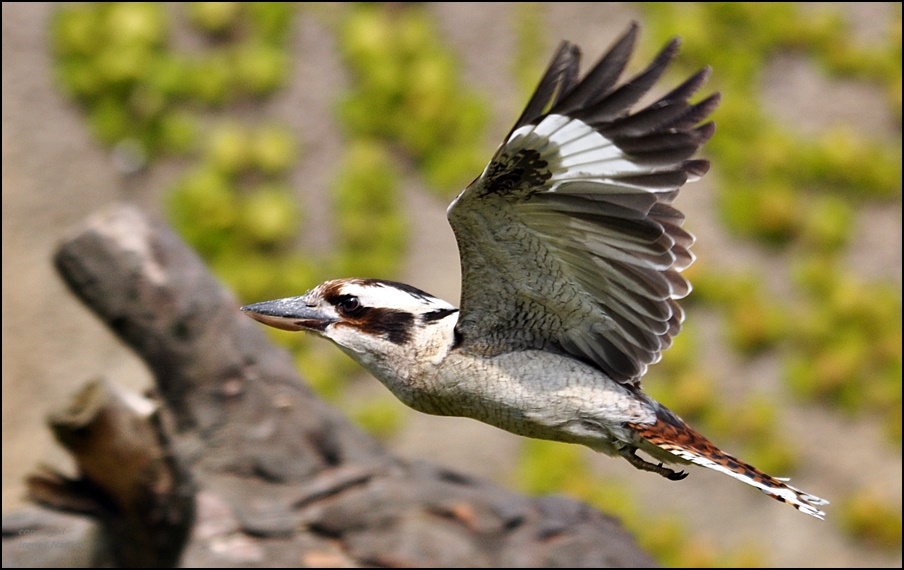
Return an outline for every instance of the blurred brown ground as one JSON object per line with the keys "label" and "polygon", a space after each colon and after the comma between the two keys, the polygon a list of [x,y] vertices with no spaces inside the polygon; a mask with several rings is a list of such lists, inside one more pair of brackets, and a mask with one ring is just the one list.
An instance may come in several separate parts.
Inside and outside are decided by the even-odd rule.
{"label": "blurred brown ground", "polygon": [[[146,369],[65,290],[49,264],[53,248],[69,227],[113,201],[132,201],[159,213],[162,193],[180,173],[179,164],[164,165],[136,178],[124,179],[115,172],[108,154],[93,144],[82,114],[53,87],[47,30],[54,3],[6,3],[2,5],[3,46],[2,300],[3,512],[23,506],[22,476],[40,462],[67,464],[44,426],[43,416],[87,379],[100,374],[137,389],[151,383]],[[717,549],[764,548],[763,558],[776,567],[803,566],[901,567],[901,553],[876,550],[853,541],[838,528],[830,505],[826,524],[804,516],[722,476],[699,469],[679,485],[634,470],[623,461],[595,456],[593,464],[603,480],[630,485],[647,517],[674,516],[686,522],[687,529]],[[874,488],[901,505],[901,456],[898,450],[884,442],[878,422],[855,420],[818,408],[796,406],[783,404],[779,420],[802,457],[794,485],[832,500],[854,489]],[[342,151],[342,141],[332,120],[331,103],[345,82],[329,30],[316,18],[301,14],[293,45],[295,82],[268,105],[268,111],[296,130],[306,146],[294,179],[314,223],[328,213],[327,189]],[[490,135],[495,140],[507,131],[523,100],[510,71],[514,43],[512,5],[501,3],[432,3],[446,41],[461,55],[465,82],[492,102]],[[762,90],[769,110],[791,127],[810,134],[840,123],[881,136],[901,137],[879,93],[865,86],[825,78],[805,60],[789,57],[770,66]],[[411,412],[404,431],[389,443],[403,456],[435,461],[509,485],[520,439],[469,420],[429,417]],[[458,295],[458,262],[454,240],[444,221],[446,203],[418,189],[417,181],[406,180],[406,196],[411,228],[410,253],[401,279],[454,302]],[[727,235],[717,222],[712,193],[704,182],[687,188],[677,203],[688,215],[688,227],[699,237],[695,252],[710,265],[729,268],[757,266],[779,292],[788,274],[767,255]],[[565,38],[580,44],[589,59],[602,52],[631,19],[643,20],[631,4],[554,3],[544,8],[548,47]],[[867,206],[860,211],[849,263],[865,276],[901,279],[901,213],[893,208]],[[694,315],[700,328],[706,361],[724,383],[724,393],[741,396],[753,392],[782,396],[780,363],[773,357],[742,363],[720,344],[719,323],[706,314]],[[841,6],[864,41],[883,29],[894,5],[879,3],[849,3]],[[305,236],[310,247],[327,247],[329,231],[324,227]],[[373,381],[359,397],[366,398],[383,388]]]}

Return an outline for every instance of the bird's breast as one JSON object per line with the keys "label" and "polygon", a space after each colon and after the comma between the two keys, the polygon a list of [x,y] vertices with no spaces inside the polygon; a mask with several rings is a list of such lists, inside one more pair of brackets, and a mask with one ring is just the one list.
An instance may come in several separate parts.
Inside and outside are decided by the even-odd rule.
{"label": "bird's breast", "polygon": [[655,412],[646,400],[640,399],[628,388],[612,380],[599,370],[567,356],[538,350],[527,350],[486,357],[453,350],[421,380],[423,391],[406,403],[418,410],[431,414],[469,417],[523,436],[565,441],[599,447],[604,440],[621,439],[625,423],[650,423],[655,421]]}

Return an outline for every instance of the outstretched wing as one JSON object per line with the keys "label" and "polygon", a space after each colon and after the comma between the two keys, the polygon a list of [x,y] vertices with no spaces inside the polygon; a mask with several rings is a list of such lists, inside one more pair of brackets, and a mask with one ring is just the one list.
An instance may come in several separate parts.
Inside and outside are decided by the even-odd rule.
{"label": "outstretched wing", "polygon": [[663,97],[632,114],[631,107],[652,87],[677,53],[678,39],[668,43],[645,70],[622,84],[618,82],[633,49],[637,28],[635,23],[582,80],[578,79],[580,52],[574,44],[562,43],[524,112],[483,173],[450,205],[447,215],[457,238],[462,266],[461,314],[457,328],[461,349],[489,355],[527,348],[563,351],[597,366],[619,382],[636,382],[669,344],[682,325],[683,313],[676,301],[689,293],[690,285],[679,273],[694,260],[689,250],[694,237],[680,228],[685,217],[671,205],[681,185],[706,173],[708,162],[690,158],[714,132],[714,123],[700,124],[718,105],[718,94],[691,105],[688,99],[708,78],[709,69],[702,70]]}

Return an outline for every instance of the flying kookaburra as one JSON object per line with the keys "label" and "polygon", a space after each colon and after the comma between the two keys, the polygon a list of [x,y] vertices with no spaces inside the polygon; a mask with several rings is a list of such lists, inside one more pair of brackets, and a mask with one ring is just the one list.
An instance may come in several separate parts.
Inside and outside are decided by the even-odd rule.
{"label": "flying kookaburra", "polygon": [[[587,75],[579,79],[580,50],[564,41],[522,114],[481,175],[454,200],[446,213],[458,242],[462,272],[461,309],[408,285],[378,279],[341,279],[324,282],[302,296],[258,303],[241,308],[252,318],[279,329],[313,332],[330,340],[379,379],[405,404],[424,413],[473,418],[523,436],[580,444],[610,455],[620,455],[635,467],[678,481],[687,475],[665,467],[661,462],[700,465],[732,476],[809,515],[824,519],[825,500],[801,491],[720,450],[671,411],[641,391],[640,379],[678,332],[685,315],[677,302],[692,289],[680,272],[691,264],[693,236],[681,228],[685,216],[671,205],[681,186],[708,171],[708,161],[690,158],[714,132],[713,122],[702,123],[719,103],[717,93],[693,104],[688,99],[705,83],[710,70],[701,70],[663,97],[632,113],[631,109],[658,80],[678,51],[678,39],[669,42],[646,69],[627,81],[618,82],[636,42],[637,26],[633,25]],[[650,462],[635,454],[639,449],[661,463]]]}

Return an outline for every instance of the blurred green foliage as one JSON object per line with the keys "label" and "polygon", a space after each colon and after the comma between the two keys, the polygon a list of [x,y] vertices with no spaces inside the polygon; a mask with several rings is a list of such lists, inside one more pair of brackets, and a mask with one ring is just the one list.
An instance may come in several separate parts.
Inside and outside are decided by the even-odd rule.
{"label": "blurred green foliage", "polygon": [[146,162],[161,154],[182,154],[194,149],[199,129],[196,107],[239,101],[250,96],[268,96],[286,81],[288,56],[279,44],[286,35],[292,7],[283,3],[188,3],[184,7],[196,24],[195,31],[212,36],[229,35],[235,41],[190,53],[173,50],[170,36],[172,25],[162,4],[150,2],[114,2],[102,4],[90,3],[67,5],[57,11],[52,26],[56,77],[63,90],[85,108],[93,134],[103,145],[114,146],[126,141],[138,148],[136,168],[144,167]]}
{"label": "blurred green foliage", "polygon": [[[806,301],[796,306],[791,322],[790,343],[791,351],[787,360],[786,373],[791,387],[799,394],[832,403],[840,409],[853,413],[860,412],[883,420],[890,438],[901,445],[900,422],[902,402],[901,374],[902,310],[900,288],[890,285],[868,284],[843,273],[836,262],[814,259],[798,264],[796,280],[807,293]],[[839,276],[834,279],[824,279],[827,274]]]}
{"label": "blurred green foliage", "polygon": [[486,105],[461,83],[456,56],[441,40],[431,14],[423,5],[411,4],[389,8],[375,4],[357,4],[339,27],[340,47],[344,61],[353,73],[354,86],[341,103],[339,111],[343,126],[355,135],[370,135],[400,146],[411,158],[432,187],[445,195],[456,193],[483,169],[488,156],[481,142],[487,116]]}
{"label": "blurred green foliage", "polygon": [[402,427],[404,422],[398,408],[398,402],[392,395],[387,392],[380,397],[356,406],[351,410],[351,418],[357,425],[381,440],[386,440],[397,433]]}
{"label": "blurred green foliage", "polygon": [[154,3],[112,3],[103,5],[77,5],[58,10],[52,23],[53,52],[55,57],[55,71],[58,82],[68,95],[84,106],[92,132],[99,141],[108,146],[130,139],[138,144],[141,163],[147,154],[156,154],[164,149],[183,150],[190,145],[194,126],[182,115],[182,126],[174,129],[183,132],[169,140],[168,132],[173,126],[164,121],[168,104],[175,95],[166,91],[157,76],[158,66],[152,64],[160,55],[169,32],[162,5]]}
{"label": "blurred green foliage", "polygon": [[334,191],[334,206],[338,244],[335,270],[337,275],[362,275],[379,278],[390,278],[398,274],[406,241],[405,220],[397,189],[398,175],[390,153],[381,143],[366,138],[352,140]]}
{"label": "blurred green foliage", "polygon": [[544,70],[552,49],[544,40],[543,18],[546,4],[538,2],[518,2],[514,14],[514,29],[517,43],[512,65],[512,74],[517,80],[526,100],[530,97],[537,85],[541,74]]}
{"label": "blurred green foliage", "polygon": [[873,489],[865,489],[853,492],[839,504],[840,525],[844,528],[853,536],[876,548],[900,551],[902,543],[902,517],[900,505],[890,501],[884,492]]}

